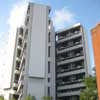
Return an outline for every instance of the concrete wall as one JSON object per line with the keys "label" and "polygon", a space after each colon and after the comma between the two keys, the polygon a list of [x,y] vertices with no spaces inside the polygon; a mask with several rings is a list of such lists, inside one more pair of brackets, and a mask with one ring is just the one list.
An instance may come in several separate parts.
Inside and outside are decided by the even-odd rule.
{"label": "concrete wall", "polygon": [[28,81],[28,91],[27,89],[28,94],[32,95],[30,96],[36,96],[34,97],[38,100],[43,99],[41,98],[45,95],[44,92],[45,94],[44,89],[44,80],[42,79],[32,78],[30,77]]}
{"label": "concrete wall", "polygon": [[29,60],[30,58],[29,63],[29,76],[40,77],[44,78],[45,76],[45,59],[46,53],[45,55],[47,45],[46,47],[45,43],[47,38],[46,39],[47,33],[47,15],[46,8],[47,7],[43,6],[34,5],[32,9],[33,11],[32,26],[31,31],[31,35],[30,33],[31,37],[31,44],[30,51],[30,55]]}

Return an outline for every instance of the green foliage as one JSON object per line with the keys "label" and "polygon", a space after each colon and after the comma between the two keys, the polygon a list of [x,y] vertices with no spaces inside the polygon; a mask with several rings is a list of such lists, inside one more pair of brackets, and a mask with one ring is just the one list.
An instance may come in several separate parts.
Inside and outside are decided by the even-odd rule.
{"label": "green foliage", "polygon": [[86,87],[82,92],[81,90],[80,99],[81,100],[97,100],[97,90],[96,77],[87,77],[86,79],[85,77],[84,83]]}
{"label": "green foliage", "polygon": [[35,100],[35,96],[31,96],[30,95],[26,96],[26,99],[24,100]]}
{"label": "green foliage", "polygon": [[96,77],[88,77],[86,78],[85,78],[84,82],[86,86],[86,88],[95,89],[97,88],[96,81]]}
{"label": "green foliage", "polygon": [[0,100],[4,100],[4,96],[0,96]]}
{"label": "green foliage", "polygon": [[42,100],[52,100],[52,97],[50,96],[44,96],[43,95]]}

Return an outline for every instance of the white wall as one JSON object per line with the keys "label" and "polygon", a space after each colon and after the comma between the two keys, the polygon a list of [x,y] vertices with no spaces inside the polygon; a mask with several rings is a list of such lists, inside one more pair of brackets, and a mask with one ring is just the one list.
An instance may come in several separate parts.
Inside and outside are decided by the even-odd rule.
{"label": "white wall", "polygon": [[45,94],[44,89],[44,83],[43,79],[34,79],[36,78],[32,79],[34,78],[29,78],[28,83],[28,94],[32,95],[30,96],[35,96],[36,100],[42,100],[42,97],[45,95],[44,92]]}
{"label": "white wall", "polygon": [[45,51],[46,53],[45,49],[46,47],[45,43],[46,41],[46,37],[47,31],[46,33],[47,29],[47,19],[46,21],[47,17],[46,8],[45,6],[39,6],[41,5],[37,6],[39,5],[34,5],[33,10],[33,16],[32,23],[31,38],[31,43],[30,52],[29,67],[29,76],[40,77],[42,77],[42,79],[45,75]]}

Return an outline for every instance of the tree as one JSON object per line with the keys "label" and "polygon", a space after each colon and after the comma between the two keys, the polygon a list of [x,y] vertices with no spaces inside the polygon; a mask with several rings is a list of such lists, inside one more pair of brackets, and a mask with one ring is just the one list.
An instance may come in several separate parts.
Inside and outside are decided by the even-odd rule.
{"label": "tree", "polygon": [[4,96],[0,96],[0,100],[4,100]]}
{"label": "tree", "polygon": [[52,97],[50,96],[44,96],[43,95],[42,100],[52,100]]}
{"label": "tree", "polygon": [[28,95],[27,97],[26,95],[26,100],[35,100],[35,96]]}
{"label": "tree", "polygon": [[81,90],[80,99],[81,100],[97,100],[97,90],[96,77],[87,77],[86,79],[85,77],[84,83],[86,87],[82,92]]}

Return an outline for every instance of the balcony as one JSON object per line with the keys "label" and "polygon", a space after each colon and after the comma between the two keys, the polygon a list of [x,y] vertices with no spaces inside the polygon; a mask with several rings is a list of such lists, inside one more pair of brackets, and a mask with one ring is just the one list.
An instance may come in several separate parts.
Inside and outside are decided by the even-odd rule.
{"label": "balcony", "polygon": [[25,58],[26,57],[22,56],[21,63],[19,68],[20,72],[24,66],[25,69]]}
{"label": "balcony", "polygon": [[19,35],[23,36],[23,31],[24,31],[22,27],[20,27],[18,32],[19,34]]}
{"label": "balcony", "polygon": [[79,84],[84,81],[83,80],[85,77],[85,72],[77,74],[75,74],[69,75],[71,76],[58,77],[57,78],[57,82],[56,80],[57,86],[58,87],[70,85],[77,84],[79,83]]}
{"label": "balcony", "polygon": [[15,74],[14,79],[14,83],[17,83],[18,85],[19,75],[20,74]]}
{"label": "balcony", "polygon": [[16,100],[18,100],[19,96],[20,95],[16,93],[16,90],[13,95],[13,99]]}
{"label": "balcony", "polygon": [[17,56],[20,60],[21,58],[21,56],[22,50],[17,48]]}
{"label": "balcony", "polygon": [[20,65],[21,61],[21,59],[17,57],[16,60],[16,66],[15,64],[16,68],[15,66],[16,70],[19,70]]}
{"label": "balcony", "polygon": [[24,72],[22,70],[21,73],[19,77],[18,84],[20,84],[20,80],[21,82],[24,78],[24,75],[23,77]]}
{"label": "balcony", "polygon": [[71,91],[73,92],[61,93],[57,93],[57,97],[69,96],[73,96],[78,95],[79,96],[80,95],[80,91]]}
{"label": "balcony", "polygon": [[20,74],[20,71],[16,69],[15,72],[15,74]]}
{"label": "balcony", "polygon": [[17,48],[18,49],[22,50],[22,47],[18,45]]}
{"label": "balcony", "polygon": [[25,81],[21,80],[20,79],[17,91],[17,93],[20,93],[21,91],[21,89],[23,89],[24,82]]}
{"label": "balcony", "polygon": [[21,92],[18,99],[18,100],[22,100],[22,98],[23,94]]}
{"label": "balcony", "polygon": [[16,60],[16,68],[15,66],[16,70],[19,70],[20,65],[21,61],[20,60]]}
{"label": "balcony", "polygon": [[13,83],[13,87],[18,88],[18,83]]}
{"label": "balcony", "polygon": [[18,38],[23,39],[23,34],[20,33],[18,36]]}
{"label": "balcony", "polygon": [[58,90],[70,89],[75,88],[84,87],[86,86],[82,83],[77,83],[75,84],[62,86],[58,86],[57,89]]}
{"label": "balcony", "polygon": [[79,56],[81,57],[76,57],[72,59],[67,59],[69,60],[63,59],[62,61],[58,62],[57,61],[57,66],[63,65],[66,64],[73,62],[80,61],[80,60],[84,60],[84,56]]}
{"label": "balcony", "polygon": [[68,36],[60,36],[58,39],[57,43],[61,43],[72,39],[77,38],[83,35],[82,34],[81,32],[77,34],[73,34]]}
{"label": "balcony", "polygon": [[82,41],[81,37],[77,37],[79,38],[74,38],[76,39],[66,41],[59,44],[58,43],[56,47],[58,48],[56,50],[60,51],[61,50],[67,49],[73,47],[80,45],[82,45]]}
{"label": "balcony", "polygon": [[84,68],[84,65],[79,65],[71,66],[72,65],[68,66],[57,68],[57,73],[59,74],[60,73],[69,72],[75,70],[79,70]]}
{"label": "balcony", "polygon": [[22,47],[23,46],[23,42],[22,38],[19,38],[18,41],[18,46]]}
{"label": "balcony", "polygon": [[[76,76],[75,78],[66,80],[63,80],[63,77],[62,80],[59,81],[59,83],[57,83],[57,87],[64,86],[68,85],[75,84],[83,82],[83,79],[76,79]],[[58,81],[57,80],[57,82],[58,82]]]}
{"label": "balcony", "polygon": [[57,54],[59,54],[70,51],[70,50],[74,50],[80,48],[84,47],[83,46],[82,44],[78,45],[73,45],[75,46],[68,48],[66,45],[66,48],[61,47],[60,49],[57,49]]}
{"label": "balcony", "polygon": [[81,47],[80,49],[78,49],[66,52],[62,53],[57,55],[56,60],[58,62],[63,61],[69,59],[75,58],[76,57],[83,56],[83,51]]}
{"label": "balcony", "polygon": [[62,77],[71,75],[75,74],[84,73],[85,71],[85,69],[79,69],[81,70],[77,70],[69,72],[65,73],[67,72],[63,73],[60,73],[56,76],[58,77]]}

